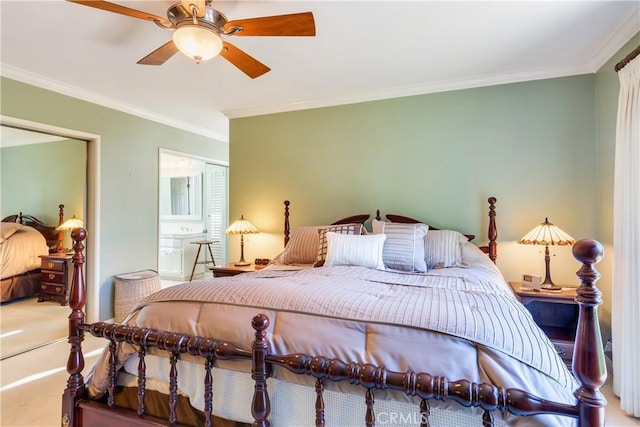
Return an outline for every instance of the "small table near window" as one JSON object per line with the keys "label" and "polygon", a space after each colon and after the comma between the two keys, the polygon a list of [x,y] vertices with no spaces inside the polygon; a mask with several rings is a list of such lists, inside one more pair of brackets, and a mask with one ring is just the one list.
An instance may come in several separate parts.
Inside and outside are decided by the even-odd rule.
{"label": "small table near window", "polygon": [[531,313],[534,320],[551,340],[566,365],[571,368],[576,331],[578,320],[579,306],[575,300],[576,288],[569,288],[563,287],[561,292],[538,291],[521,288],[521,282],[509,282],[514,293],[520,301]]}

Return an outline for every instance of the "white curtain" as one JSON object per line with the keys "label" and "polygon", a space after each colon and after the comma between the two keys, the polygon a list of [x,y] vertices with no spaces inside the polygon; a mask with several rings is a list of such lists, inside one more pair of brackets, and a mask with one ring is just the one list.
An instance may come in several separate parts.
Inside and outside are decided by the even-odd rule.
{"label": "white curtain", "polygon": [[617,117],[614,184],[614,263],[612,317],[613,380],[614,393],[620,397],[622,410],[640,418],[640,228],[640,55],[618,72],[620,88]]}

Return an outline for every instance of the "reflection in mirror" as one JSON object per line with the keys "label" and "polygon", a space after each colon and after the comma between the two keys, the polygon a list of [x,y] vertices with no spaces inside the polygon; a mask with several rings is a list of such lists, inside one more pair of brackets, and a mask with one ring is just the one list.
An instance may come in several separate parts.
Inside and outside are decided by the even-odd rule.
{"label": "reflection in mirror", "polygon": [[204,170],[204,161],[165,153],[160,153],[160,209],[162,219],[183,219],[200,220],[202,216],[202,177]]}
{"label": "reflection in mirror", "polygon": [[[0,217],[4,218],[19,214],[31,215],[50,227],[57,227],[59,223],[59,205],[64,205],[65,220],[74,216],[80,219],[85,219],[87,142],[35,131],[20,129],[2,124],[0,128]],[[33,262],[18,266],[19,257],[11,257],[11,263],[5,255],[11,251],[8,238],[2,245],[3,258],[0,262],[0,292],[2,296],[2,322],[0,328],[0,357],[4,359],[67,337],[69,307],[58,302],[49,300],[38,302],[43,275],[40,269],[41,259],[38,254],[31,256]],[[64,233],[63,247],[70,247],[69,233]],[[43,256],[54,256],[46,246],[41,251]],[[63,166],[73,164],[73,169]],[[12,226],[5,222],[3,228]]]}
{"label": "reflection in mirror", "polygon": [[167,201],[170,203],[163,203],[162,208],[162,216],[189,216],[198,217],[201,210],[201,175],[193,175],[192,176],[174,177],[161,177],[161,186],[164,192],[170,195]]}

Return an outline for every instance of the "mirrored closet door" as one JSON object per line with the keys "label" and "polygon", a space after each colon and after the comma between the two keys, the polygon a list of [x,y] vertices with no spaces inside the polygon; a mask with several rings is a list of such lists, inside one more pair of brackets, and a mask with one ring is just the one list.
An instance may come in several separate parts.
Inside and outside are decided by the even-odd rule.
{"label": "mirrored closet door", "polygon": [[[80,140],[3,125],[0,128],[0,218],[5,218],[20,214],[33,216],[48,226],[58,227],[60,219],[60,205],[64,205],[63,211],[65,220],[74,217],[84,221],[86,217],[87,171],[87,141]],[[58,249],[50,252],[46,246],[42,250],[39,245],[23,257],[10,255],[15,253],[9,246],[10,240],[15,237],[15,230],[11,237],[3,238],[3,257],[1,264],[2,292],[0,346],[2,360],[66,337],[67,333],[69,310],[62,295],[56,300],[44,300],[38,302],[42,285],[41,256],[54,256]],[[60,278],[61,283],[57,283],[57,276],[50,280],[55,284],[50,290],[54,293],[59,287],[64,294],[64,277]],[[69,232],[63,232],[62,249],[68,249],[72,246]],[[7,222],[3,226],[3,236],[7,236],[15,228]],[[68,265],[63,259],[60,265]]]}

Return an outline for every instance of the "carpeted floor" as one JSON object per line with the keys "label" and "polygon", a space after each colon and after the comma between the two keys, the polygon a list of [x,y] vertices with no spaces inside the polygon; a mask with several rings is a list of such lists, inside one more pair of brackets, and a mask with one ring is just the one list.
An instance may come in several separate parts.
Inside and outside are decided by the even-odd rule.
{"label": "carpeted floor", "polygon": [[68,331],[68,317],[70,313],[70,308],[53,301],[37,303],[37,297],[27,298],[1,304],[0,309],[0,359],[4,359],[57,340],[66,338]]}

